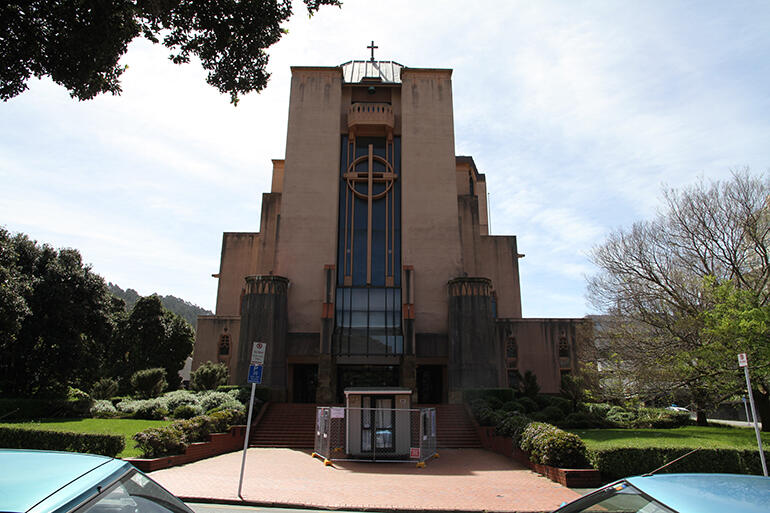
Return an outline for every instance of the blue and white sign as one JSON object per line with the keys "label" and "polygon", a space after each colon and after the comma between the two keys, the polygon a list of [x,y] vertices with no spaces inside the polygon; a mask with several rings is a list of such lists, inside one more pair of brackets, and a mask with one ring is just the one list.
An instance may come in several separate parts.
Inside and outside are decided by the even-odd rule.
{"label": "blue and white sign", "polygon": [[262,380],[263,366],[261,365],[249,365],[248,383],[262,384]]}

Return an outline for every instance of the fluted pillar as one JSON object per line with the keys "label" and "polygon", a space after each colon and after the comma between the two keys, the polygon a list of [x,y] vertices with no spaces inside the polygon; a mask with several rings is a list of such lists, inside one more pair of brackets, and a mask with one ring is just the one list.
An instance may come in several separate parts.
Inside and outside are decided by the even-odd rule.
{"label": "fluted pillar", "polygon": [[247,381],[248,371],[253,343],[258,341],[268,344],[263,371],[263,385],[270,387],[272,400],[286,401],[287,381],[287,351],[286,347],[287,321],[287,299],[289,280],[285,277],[270,275],[246,276],[246,287],[241,306],[241,318],[236,382],[244,385]]}

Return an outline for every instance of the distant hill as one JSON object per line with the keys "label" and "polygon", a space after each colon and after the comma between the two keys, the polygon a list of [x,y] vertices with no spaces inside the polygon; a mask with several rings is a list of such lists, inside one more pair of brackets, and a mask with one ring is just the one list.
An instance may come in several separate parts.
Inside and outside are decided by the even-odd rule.
{"label": "distant hill", "polygon": [[[171,295],[163,296],[159,296],[163,306],[170,311],[182,317],[186,320],[195,328],[197,323],[197,315],[213,315],[213,312],[209,311],[189,302]],[[125,290],[121,289],[118,285],[112,283],[108,283],[108,289],[114,295],[124,300],[129,311],[141,296],[133,289],[129,288]]]}

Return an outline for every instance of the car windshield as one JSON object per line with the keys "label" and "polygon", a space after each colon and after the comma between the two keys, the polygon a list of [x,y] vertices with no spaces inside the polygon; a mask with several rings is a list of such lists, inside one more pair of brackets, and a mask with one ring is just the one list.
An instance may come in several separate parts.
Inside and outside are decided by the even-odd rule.
{"label": "car windshield", "polygon": [[675,513],[673,510],[645,495],[636,488],[625,482],[621,482],[588,495],[569,504],[557,510],[558,513],[600,512],[607,513]]}
{"label": "car windshield", "polygon": [[124,476],[93,499],[76,510],[75,513],[194,513],[187,506],[156,483],[138,471],[134,470]]}

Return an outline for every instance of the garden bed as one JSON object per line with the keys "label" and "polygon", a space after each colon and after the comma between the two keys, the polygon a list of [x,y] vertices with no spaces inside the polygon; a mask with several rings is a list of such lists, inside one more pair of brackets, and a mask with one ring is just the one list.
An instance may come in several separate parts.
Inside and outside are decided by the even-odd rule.
{"label": "garden bed", "polygon": [[214,456],[242,449],[246,432],[246,425],[239,425],[230,427],[229,432],[209,434],[209,442],[199,442],[188,445],[183,454],[166,456],[155,458],[123,458],[144,472],[149,472],[189,463]]}
{"label": "garden bed", "polygon": [[594,469],[567,469],[532,463],[528,454],[513,446],[513,440],[509,437],[494,435],[495,427],[478,427],[479,437],[484,448],[513,459],[530,469],[554,481],[571,488],[590,488],[599,486],[602,482],[600,472]]}

